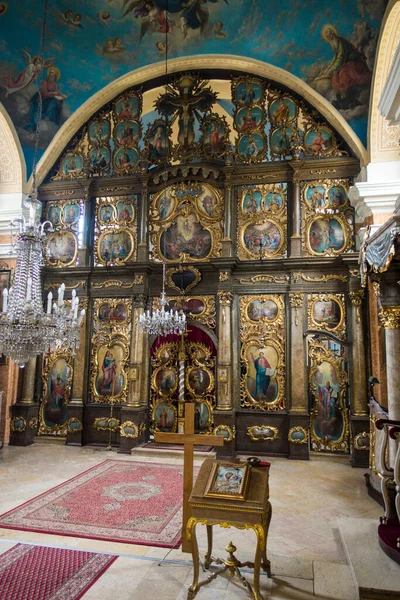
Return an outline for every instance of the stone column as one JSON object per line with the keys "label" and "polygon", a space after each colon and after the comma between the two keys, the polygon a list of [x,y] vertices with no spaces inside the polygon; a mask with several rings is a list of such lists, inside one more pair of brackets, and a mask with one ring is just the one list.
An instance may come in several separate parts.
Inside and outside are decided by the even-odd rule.
{"label": "stone column", "polygon": [[24,368],[23,375],[23,379],[22,396],[19,404],[34,404],[34,399],[35,379],[37,358],[36,356],[29,359]]}
{"label": "stone column", "polygon": [[[387,386],[388,398],[388,417],[392,420],[400,420],[400,371],[399,367],[400,347],[400,306],[386,306],[381,308],[380,315],[385,331],[386,353]],[[389,462],[390,466],[394,467],[394,460],[397,447],[397,441],[390,439],[389,448]]]}
{"label": "stone column", "polygon": [[356,416],[365,416],[369,414],[368,405],[369,400],[367,391],[366,372],[365,347],[364,331],[361,308],[364,290],[349,291],[349,295],[351,302],[351,315],[352,337],[352,404],[352,414]]}
{"label": "stone column", "polygon": [[306,328],[304,322],[305,317],[304,304],[304,293],[294,292],[289,293],[290,316],[290,390],[289,390],[291,401],[289,409],[289,417],[290,427],[288,435],[290,458],[303,459],[309,459],[308,442],[308,427],[309,423],[308,406],[305,347],[303,332]]}
{"label": "stone column", "polygon": [[224,217],[224,236],[222,242],[222,257],[232,257],[232,239],[231,235],[232,219],[232,187],[228,182],[225,187]]}
{"label": "stone column", "polygon": [[218,291],[219,309],[219,329],[218,368],[217,376],[218,384],[217,410],[228,411],[232,410],[232,340],[231,319],[232,293],[229,291]]}
{"label": "stone column", "polygon": [[148,260],[147,245],[147,237],[148,233],[147,224],[149,220],[149,209],[148,186],[148,181],[144,180],[142,183],[141,204],[140,217],[140,223],[138,223],[138,262],[145,262]]}

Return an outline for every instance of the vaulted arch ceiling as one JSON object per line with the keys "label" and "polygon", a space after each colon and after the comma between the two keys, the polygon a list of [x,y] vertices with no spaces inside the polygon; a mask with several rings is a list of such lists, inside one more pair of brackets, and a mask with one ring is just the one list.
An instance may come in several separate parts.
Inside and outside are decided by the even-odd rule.
{"label": "vaulted arch ceiling", "polygon": [[113,0],[61,0],[51,3],[48,11],[44,63],[38,58],[44,0],[0,1],[0,20],[3,37],[0,70],[1,99],[17,131],[28,166],[32,161],[37,108],[37,83],[43,77],[45,93],[55,101],[45,104],[43,125],[41,129],[41,152],[45,151],[64,123],[60,136],[66,141],[73,128],[71,116],[96,94],[109,94],[109,84],[113,83],[118,88],[119,79],[130,73],[165,60],[166,49],[170,58],[183,58],[195,55],[200,62],[205,53],[250,58],[285,71],[301,80],[306,88],[317,91],[331,106],[343,128],[352,128],[354,145],[366,144],[368,103],[377,39],[387,0],[349,0],[338,3],[333,0],[282,0],[279,5],[253,0]]}

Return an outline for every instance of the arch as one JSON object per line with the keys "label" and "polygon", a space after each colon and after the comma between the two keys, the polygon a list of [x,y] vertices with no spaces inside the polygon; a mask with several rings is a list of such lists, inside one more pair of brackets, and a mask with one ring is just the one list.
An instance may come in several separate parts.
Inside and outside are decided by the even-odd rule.
{"label": "arch", "polygon": [[[368,163],[368,152],[358,137],[344,118],[332,104],[309,86],[306,82],[281,68],[253,59],[231,55],[202,55],[182,58],[171,59],[168,63],[170,75],[182,71],[214,69],[217,64],[219,69],[224,69],[233,73],[237,72],[246,73],[269,79],[282,84],[302,97],[320,112],[345,141],[359,159],[362,167]],[[86,121],[101,107],[128,88],[165,75],[165,63],[155,63],[135,70],[117,79],[95,94],[90,98],[66,121],[52,141],[39,163],[37,171],[38,185],[42,182],[61,153],[73,136]]]}
{"label": "arch", "polygon": [[378,43],[371,97],[370,104],[368,138],[368,147],[372,162],[376,162],[393,161],[398,160],[398,134],[399,128],[396,126],[389,126],[387,121],[380,113],[378,106],[390,69],[397,47],[400,42],[400,2],[397,0],[391,0],[387,7]]}
{"label": "arch", "polygon": [[0,194],[7,193],[20,193],[24,191],[26,179],[26,164],[19,138],[9,115],[2,103],[0,103]]}

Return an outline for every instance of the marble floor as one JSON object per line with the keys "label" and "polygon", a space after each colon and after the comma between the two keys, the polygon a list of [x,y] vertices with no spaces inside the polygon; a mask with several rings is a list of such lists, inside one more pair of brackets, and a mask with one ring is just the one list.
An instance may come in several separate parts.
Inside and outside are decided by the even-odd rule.
{"label": "marble floor", "polygon": [[[324,600],[356,600],[356,594],[339,533],[337,520],[345,517],[379,519],[381,508],[367,496],[362,469],[351,469],[346,458],[314,456],[310,461],[292,461],[282,458],[270,458],[270,496],[273,512],[268,541],[268,552],[274,576],[271,580],[263,574],[261,578],[261,590],[264,598],[294,600],[317,598]],[[0,554],[19,542],[118,554],[119,557],[98,581],[83,595],[83,600],[149,600],[158,597],[163,600],[185,600],[192,577],[191,556],[176,550],[76,538],[0,529]],[[29,447],[6,447],[0,451],[0,513],[5,512],[93,466],[106,459],[151,461],[177,463],[183,460],[180,453],[153,454],[144,451],[128,456],[93,448],[69,447],[57,444],[35,444]],[[250,561],[254,551],[254,532],[215,528],[214,539],[215,555],[225,557],[225,547],[231,539],[238,548],[238,559]],[[250,597],[236,579],[221,577],[200,590],[196,598],[200,600],[233,600]],[[206,548],[204,527],[197,526],[200,553]],[[201,465],[202,459],[196,458],[196,464]]]}

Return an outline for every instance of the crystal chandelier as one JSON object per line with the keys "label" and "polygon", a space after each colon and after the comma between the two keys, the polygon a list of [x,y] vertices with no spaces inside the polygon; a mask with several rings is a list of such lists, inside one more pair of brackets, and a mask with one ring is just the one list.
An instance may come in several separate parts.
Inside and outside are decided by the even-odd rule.
{"label": "crystal chandelier", "polygon": [[181,334],[185,331],[186,325],[186,315],[183,313],[179,314],[178,311],[169,310],[165,310],[165,308],[168,303],[165,292],[165,263],[163,263],[163,285],[162,292],[158,301],[161,308],[144,313],[139,316],[139,320],[142,330],[146,331],[149,335],[164,336],[171,334]]}
{"label": "crystal chandelier", "polygon": [[13,287],[3,290],[3,309],[0,315],[0,353],[9,357],[21,367],[31,358],[48,351],[52,351],[61,346],[71,347],[73,352],[79,347],[80,327],[85,313],[83,309],[78,317],[79,300],[74,289],[72,293],[71,309],[67,308],[64,302],[65,285],[61,284],[58,293],[58,303],[52,304],[52,293],[49,292],[47,300],[47,310],[45,314],[42,303],[41,280],[41,271],[43,264],[43,245],[47,231],[52,231],[51,223],[36,224],[33,219],[26,223],[24,216],[12,222],[12,227],[19,223],[20,228],[15,245],[17,256]]}

